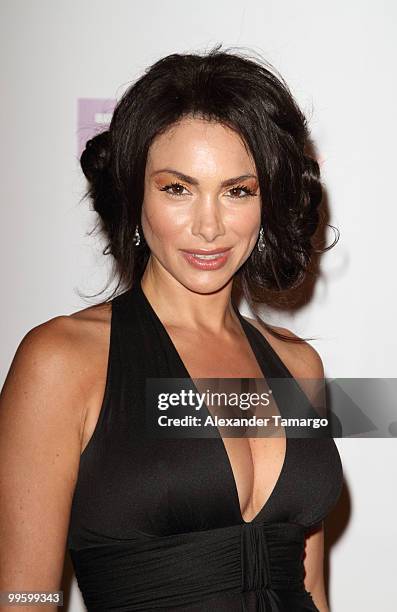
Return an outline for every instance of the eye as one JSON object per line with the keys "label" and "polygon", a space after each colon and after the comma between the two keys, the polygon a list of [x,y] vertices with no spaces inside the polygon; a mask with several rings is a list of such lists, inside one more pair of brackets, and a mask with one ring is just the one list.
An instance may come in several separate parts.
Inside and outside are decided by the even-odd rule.
{"label": "eye", "polygon": [[[186,195],[186,193],[183,193],[183,190],[186,189],[181,183],[173,182],[161,188],[160,191],[163,191],[173,196],[179,196]],[[189,193],[187,190],[187,193]]]}
{"label": "eye", "polygon": [[[255,191],[244,185],[239,185],[230,189],[231,196],[232,198],[241,199],[251,196],[256,196],[257,194]],[[244,194],[242,195],[238,195],[237,191],[238,192],[244,192]]]}

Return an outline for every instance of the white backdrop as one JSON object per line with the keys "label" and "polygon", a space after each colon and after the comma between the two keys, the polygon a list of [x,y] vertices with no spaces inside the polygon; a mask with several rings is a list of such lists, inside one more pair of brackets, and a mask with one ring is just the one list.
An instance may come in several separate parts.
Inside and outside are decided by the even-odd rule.
{"label": "white backdrop", "polygon": [[[309,115],[314,142],[319,153],[331,223],[340,228],[340,243],[322,258],[321,273],[311,303],[291,316],[277,315],[281,324],[301,334],[320,338],[312,343],[323,358],[327,377],[395,377],[397,344],[395,328],[395,233],[397,210],[394,193],[396,126],[395,38],[397,6],[392,0],[336,0],[326,3],[315,1],[250,0],[245,2],[203,0],[193,3],[186,0],[135,2],[128,0],[1,0],[2,133],[1,146],[1,233],[0,250],[2,295],[0,383],[4,379],[16,348],[24,334],[34,326],[59,314],[67,314],[89,305],[78,296],[76,288],[89,293],[103,288],[108,269],[97,239],[85,235],[96,219],[87,202],[79,204],[85,185],[77,157],[77,98],[119,98],[124,89],[153,61],[171,52],[200,51],[219,43],[248,47],[269,60],[286,80],[302,109]],[[364,440],[336,439],[343,461],[346,484],[340,504],[326,522],[329,551],[329,599],[332,612],[371,611],[376,607],[384,612],[395,611],[397,599],[395,551],[397,531],[395,519],[397,443],[393,439]],[[84,610],[75,581],[68,579],[70,568],[66,562],[64,587],[70,612]]]}

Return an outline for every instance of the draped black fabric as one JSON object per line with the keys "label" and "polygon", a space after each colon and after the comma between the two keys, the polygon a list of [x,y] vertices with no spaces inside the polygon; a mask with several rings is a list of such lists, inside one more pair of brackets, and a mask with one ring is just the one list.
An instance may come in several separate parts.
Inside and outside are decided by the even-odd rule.
{"label": "draped black fabric", "polygon": [[[68,547],[80,590],[89,612],[152,610],[199,612],[218,610],[222,612],[300,612],[317,610],[310,595],[305,589],[303,559],[306,532],[325,518],[339,498],[343,481],[342,464],[333,438],[290,437],[286,427],[286,450],[281,472],[266,503],[251,522],[245,522],[242,516],[234,474],[221,436],[193,439],[156,439],[145,436],[145,383],[147,378],[190,378],[188,373],[170,337],[138,283],[112,301],[110,345],[105,393],[96,429],[82,454],[72,505],[68,537]],[[263,335],[235,309],[264,377],[291,378],[291,374]],[[290,403],[284,399],[279,405],[281,416],[293,413]]]}

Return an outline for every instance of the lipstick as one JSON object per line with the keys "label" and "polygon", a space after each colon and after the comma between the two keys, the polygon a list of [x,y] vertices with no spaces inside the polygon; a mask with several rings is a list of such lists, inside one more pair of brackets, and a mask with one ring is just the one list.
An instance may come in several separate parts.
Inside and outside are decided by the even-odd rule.
{"label": "lipstick", "polygon": [[197,269],[206,270],[216,270],[222,267],[227,262],[231,248],[218,248],[218,249],[208,250],[203,249],[185,250],[181,251],[186,261],[191,265]]}

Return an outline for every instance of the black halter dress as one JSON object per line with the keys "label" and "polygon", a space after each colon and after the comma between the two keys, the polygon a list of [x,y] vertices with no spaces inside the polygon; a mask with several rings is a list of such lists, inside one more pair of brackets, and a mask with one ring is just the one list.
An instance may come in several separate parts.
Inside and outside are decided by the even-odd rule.
{"label": "black halter dress", "polygon": [[[300,612],[318,610],[304,586],[303,556],[306,532],[325,518],[339,498],[343,479],[341,460],[333,438],[289,437],[286,428],[286,452],[281,472],[267,502],[251,522],[245,522],[242,516],[233,472],[222,438],[151,439],[144,435],[145,378],[189,378],[188,373],[169,335],[137,282],[132,288],[112,300],[110,346],[105,394],[95,430],[82,454],[72,504],[67,545],[84,602],[89,612],[166,610],[178,612]],[[263,335],[235,308],[241,324],[264,376],[291,378],[291,374]]]}

